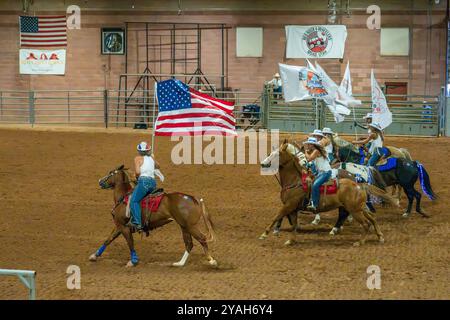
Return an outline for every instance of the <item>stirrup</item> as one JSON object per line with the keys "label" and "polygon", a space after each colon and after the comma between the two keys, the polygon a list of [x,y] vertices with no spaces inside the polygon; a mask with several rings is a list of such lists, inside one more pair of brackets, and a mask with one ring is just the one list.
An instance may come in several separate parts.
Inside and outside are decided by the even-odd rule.
{"label": "stirrup", "polygon": [[132,232],[142,232],[143,228],[141,225],[139,225],[135,224],[130,221],[126,224],[126,226],[131,228],[132,230]]}

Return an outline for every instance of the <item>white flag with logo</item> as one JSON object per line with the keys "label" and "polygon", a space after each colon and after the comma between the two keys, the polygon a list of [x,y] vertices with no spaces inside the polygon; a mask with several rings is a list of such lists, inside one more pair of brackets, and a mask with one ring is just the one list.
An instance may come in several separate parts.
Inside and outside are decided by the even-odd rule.
{"label": "white flag with logo", "polygon": [[372,68],[371,75],[372,99],[372,116],[373,114],[372,122],[377,123],[384,129],[389,126],[392,122],[392,114],[389,109],[387,103],[385,96],[378,84],[375,78],[374,73]]}
{"label": "white flag with logo", "polygon": [[322,80],[318,74],[312,70],[305,67],[287,65],[279,63],[280,76],[282,81],[283,95],[286,102],[290,102],[315,98],[321,98],[327,95],[328,93],[322,85]]}
{"label": "white flag with logo", "polygon": [[322,83],[325,89],[328,93],[328,95],[324,96],[323,99],[327,106],[330,111],[334,116],[336,123],[339,123],[345,120],[345,115],[348,115],[352,112],[347,108],[346,99],[349,98],[345,95],[346,94],[342,95],[336,83],[330,78],[322,67],[316,62],[316,69],[322,80]]}
{"label": "white flag with logo", "polygon": [[344,76],[339,87],[339,91],[346,94],[349,100],[347,101],[347,105],[351,106],[352,107],[359,106],[362,104],[361,100],[357,100],[353,98],[352,91],[352,84],[349,63],[348,61]]}
{"label": "white flag with logo", "polygon": [[343,58],[347,33],[346,25],[326,25],[304,26],[298,26],[292,25],[285,27],[287,43],[286,46],[286,58]]}

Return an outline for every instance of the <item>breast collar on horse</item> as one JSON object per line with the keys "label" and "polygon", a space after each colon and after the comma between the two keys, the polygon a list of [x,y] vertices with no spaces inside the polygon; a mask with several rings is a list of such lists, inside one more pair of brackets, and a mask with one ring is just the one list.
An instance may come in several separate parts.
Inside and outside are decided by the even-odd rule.
{"label": "breast collar on horse", "polygon": [[[125,197],[130,195],[132,192],[133,188],[130,186],[126,194],[125,195],[120,197],[114,205],[111,211],[111,214],[114,218],[114,212],[117,207],[124,202]],[[122,184],[127,184],[127,182],[122,182]]]}
{"label": "breast collar on horse", "polygon": [[[302,174],[304,174],[300,171],[298,171],[298,169],[295,165],[297,171],[299,172],[300,176],[300,180],[297,182],[287,186],[283,187],[281,183],[281,178],[277,178],[279,177],[275,174],[275,177],[281,187],[282,187],[281,192],[282,193],[287,191],[288,190],[302,186]],[[299,149],[297,153],[295,153],[294,157],[297,158],[297,155],[302,151],[300,150]]]}

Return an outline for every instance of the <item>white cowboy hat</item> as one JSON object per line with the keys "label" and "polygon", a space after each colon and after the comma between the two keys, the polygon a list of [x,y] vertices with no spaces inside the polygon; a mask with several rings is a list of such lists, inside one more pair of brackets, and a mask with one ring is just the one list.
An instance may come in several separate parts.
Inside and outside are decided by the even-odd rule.
{"label": "white cowboy hat", "polygon": [[330,128],[326,127],[322,129],[322,133],[325,134],[334,134],[334,133]]}
{"label": "white cowboy hat", "polygon": [[372,119],[373,118],[373,114],[371,113],[367,113],[366,116],[363,117],[363,119],[368,119],[368,118]]}
{"label": "white cowboy hat", "polygon": [[309,135],[315,136],[319,136],[324,137],[324,136],[321,130],[319,129],[315,129],[313,133],[312,133]]}
{"label": "white cowboy hat", "polygon": [[146,152],[151,150],[151,146],[149,146],[147,142],[144,141],[140,143],[137,146],[137,150],[140,152]]}
{"label": "white cowboy hat", "polygon": [[279,73],[275,73],[273,77],[276,78],[280,78],[280,77]]}
{"label": "white cowboy hat", "polygon": [[381,131],[383,130],[380,124],[378,123],[372,123],[367,125],[370,127],[372,127],[380,131]]}
{"label": "white cowboy hat", "polygon": [[318,142],[316,138],[312,137],[309,137],[305,142],[304,140],[303,144],[310,144],[318,146],[321,146],[319,142]]}

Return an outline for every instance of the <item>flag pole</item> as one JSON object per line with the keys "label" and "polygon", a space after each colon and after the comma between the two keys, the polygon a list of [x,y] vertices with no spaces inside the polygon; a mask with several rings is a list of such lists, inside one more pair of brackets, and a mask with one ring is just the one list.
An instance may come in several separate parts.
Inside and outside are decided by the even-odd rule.
{"label": "flag pole", "polygon": [[154,86],[154,90],[153,107],[153,116],[152,139],[151,148],[152,146],[152,153],[154,153],[155,134],[156,117],[155,114],[156,109],[157,91],[157,83],[155,80]]}

